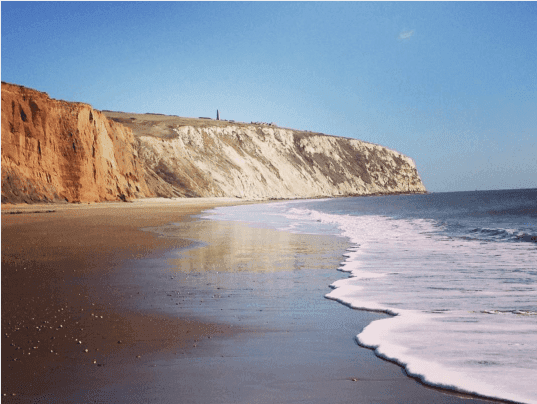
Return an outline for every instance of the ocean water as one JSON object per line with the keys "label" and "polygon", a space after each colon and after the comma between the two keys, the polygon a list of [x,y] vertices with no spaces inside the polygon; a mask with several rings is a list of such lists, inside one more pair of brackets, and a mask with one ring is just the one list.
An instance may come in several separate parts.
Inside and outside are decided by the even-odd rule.
{"label": "ocean water", "polygon": [[421,379],[424,383],[453,390],[524,403],[537,403],[537,189],[524,190],[486,191],[311,200],[217,208],[205,217],[215,220],[234,220],[291,232],[335,235],[347,238],[352,244],[338,270],[348,272],[348,278],[340,279],[331,284],[332,291],[325,296],[355,309],[380,311],[391,315],[357,331],[356,341],[362,346],[374,349],[377,355],[400,364],[408,374]]}

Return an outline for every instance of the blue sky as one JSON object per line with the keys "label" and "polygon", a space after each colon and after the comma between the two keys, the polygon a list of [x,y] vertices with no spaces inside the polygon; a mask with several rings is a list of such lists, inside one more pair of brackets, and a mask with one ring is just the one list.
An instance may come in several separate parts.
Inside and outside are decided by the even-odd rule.
{"label": "blue sky", "polygon": [[180,2],[1,2],[1,79],[46,92],[53,98],[90,103],[96,108],[130,112],[153,112],[191,117],[214,116],[219,108],[222,119],[275,122],[281,126],[351,137],[387,146],[413,158],[428,190],[437,192],[483,189],[537,188],[537,3],[499,2],[281,2]]}

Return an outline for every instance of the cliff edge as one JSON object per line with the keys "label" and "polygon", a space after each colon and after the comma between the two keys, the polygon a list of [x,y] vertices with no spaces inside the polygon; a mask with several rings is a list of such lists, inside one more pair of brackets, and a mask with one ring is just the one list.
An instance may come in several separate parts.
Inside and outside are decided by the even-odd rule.
{"label": "cliff edge", "polygon": [[357,140],[260,124],[250,124],[218,120],[185,118],[155,114],[135,114],[94,110],[90,105],[50,99],[47,94],[13,84],[2,83],[2,203],[61,201],[80,202],[123,200],[153,196],[170,197],[235,197],[255,199],[306,198],[317,197],[426,192],[412,159],[385,147]]}

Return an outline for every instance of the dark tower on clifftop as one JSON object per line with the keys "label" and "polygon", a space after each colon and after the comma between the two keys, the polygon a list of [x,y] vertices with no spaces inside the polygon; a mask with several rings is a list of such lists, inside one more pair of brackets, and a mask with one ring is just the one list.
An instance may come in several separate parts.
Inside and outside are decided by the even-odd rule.
{"label": "dark tower on clifftop", "polygon": [[220,120],[219,112],[218,108],[217,111],[216,120]]}

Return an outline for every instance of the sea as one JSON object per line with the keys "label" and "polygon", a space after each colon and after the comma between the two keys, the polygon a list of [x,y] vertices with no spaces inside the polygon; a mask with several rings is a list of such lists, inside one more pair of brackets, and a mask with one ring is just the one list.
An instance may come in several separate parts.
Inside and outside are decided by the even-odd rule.
{"label": "sea", "polygon": [[335,277],[324,297],[341,303],[353,309],[383,312],[389,315],[356,331],[356,340],[359,346],[374,349],[377,356],[398,363],[410,375],[429,385],[481,396],[523,403],[537,403],[537,189],[505,190],[299,200],[216,208],[205,217],[212,220],[230,220],[302,234],[320,234],[347,238],[351,246],[343,257],[340,266],[332,270],[349,273],[344,277]]}

